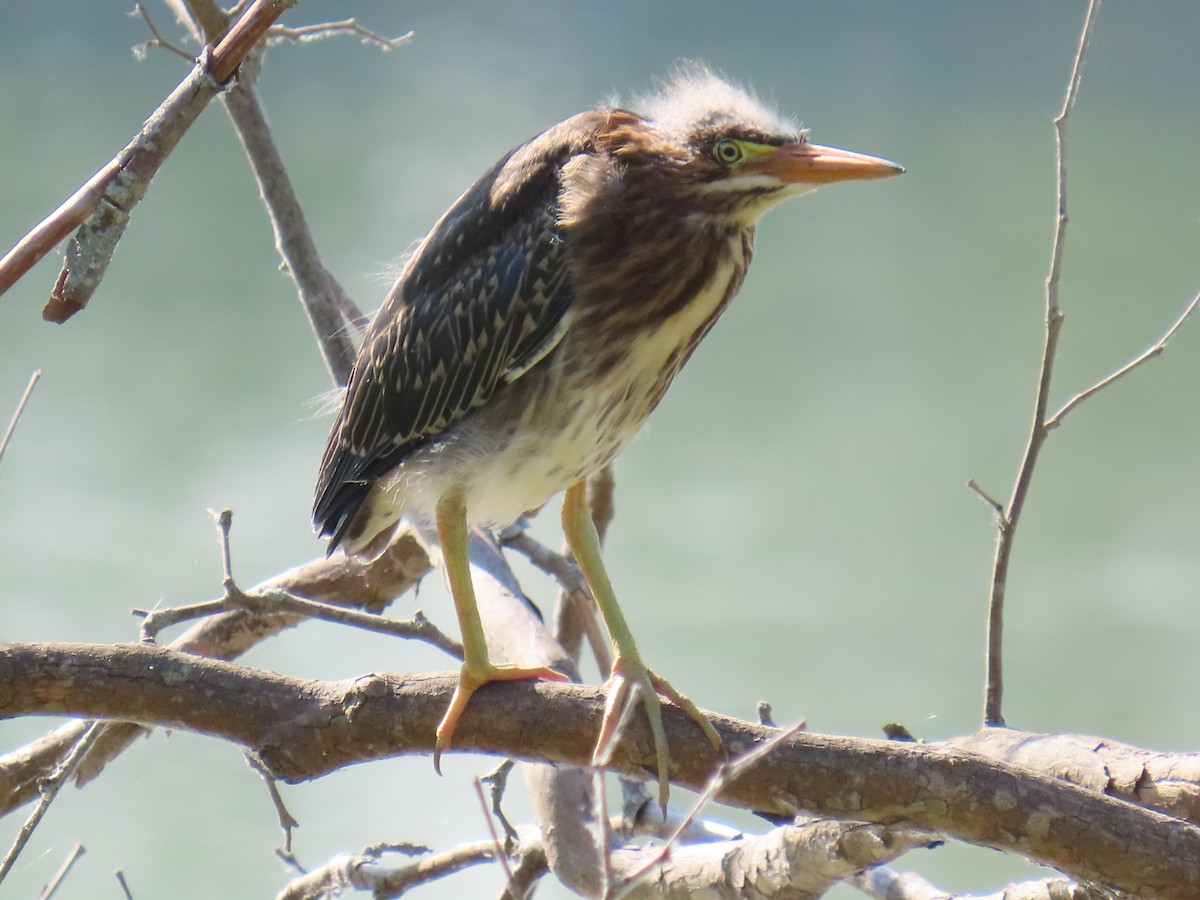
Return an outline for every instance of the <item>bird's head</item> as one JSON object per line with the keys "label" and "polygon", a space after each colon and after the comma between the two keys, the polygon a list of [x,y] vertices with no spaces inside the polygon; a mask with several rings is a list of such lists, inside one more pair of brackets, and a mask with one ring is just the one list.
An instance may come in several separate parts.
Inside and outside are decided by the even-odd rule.
{"label": "bird's head", "polygon": [[671,187],[705,212],[750,225],[778,202],[833,182],[884,178],[905,172],[902,167],[885,159],[810,143],[807,133],[794,122],[774,112],[749,92],[733,85],[701,66],[688,66],[679,70],[660,92],[639,102],[637,114],[614,110],[613,126],[607,133],[608,149],[634,179],[644,176],[663,188]]}

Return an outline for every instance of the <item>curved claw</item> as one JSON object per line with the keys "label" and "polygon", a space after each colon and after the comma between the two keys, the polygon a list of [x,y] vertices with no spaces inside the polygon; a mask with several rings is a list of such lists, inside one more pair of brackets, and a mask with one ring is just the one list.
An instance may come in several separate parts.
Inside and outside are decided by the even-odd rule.
{"label": "curved claw", "polygon": [[592,758],[592,765],[603,766],[610,760],[633,710],[641,703],[645,708],[655,748],[659,806],[666,819],[670,780],[670,759],[662,712],[661,695],[677,706],[696,722],[715,750],[724,754],[724,745],[719,733],[705,715],[692,701],[675,689],[664,679],[638,662],[632,665],[619,657],[614,664],[608,683],[608,693],[600,731]]}
{"label": "curved claw", "polygon": [[459,681],[447,710],[437,728],[433,760],[435,772],[441,776],[440,761],[442,752],[450,748],[454,731],[473,694],[482,686],[491,682],[533,679],[553,681],[570,681],[566,675],[547,667],[523,667],[512,665],[502,665],[465,663],[460,671]]}

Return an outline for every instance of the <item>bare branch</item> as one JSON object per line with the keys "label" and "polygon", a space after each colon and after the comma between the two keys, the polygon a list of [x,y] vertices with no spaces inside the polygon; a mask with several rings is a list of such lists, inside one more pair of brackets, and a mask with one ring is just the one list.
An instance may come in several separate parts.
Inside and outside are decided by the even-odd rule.
{"label": "bare branch", "polygon": [[33,390],[40,378],[42,373],[40,369],[33,372],[2,437],[0,437],[0,463],[2,461],[16,427],[27,405]]}
{"label": "bare branch", "polygon": [[50,900],[69,873],[76,861],[87,851],[82,844],[77,842],[66,859],[57,871],[51,880],[43,889],[38,900]]}
{"label": "bare branch", "polygon": [[[744,767],[721,787],[716,800],[778,816],[802,812],[885,824],[897,822],[1022,856],[1085,880],[1108,884],[1144,897],[1189,898],[1200,896],[1200,828],[1151,810],[974,753],[944,746],[798,733],[787,738],[755,766]],[[457,674],[396,676],[370,675],[338,682],[310,681],[141,645],[8,644],[0,648],[0,716],[60,715],[114,718],[188,730],[230,740],[255,751],[277,777],[290,782],[315,778],[345,766],[403,754],[431,754],[435,728],[458,681]],[[456,752],[498,753],[577,767],[590,758],[604,700],[594,687],[562,683],[505,682],[484,686],[490,701],[468,706],[456,733]],[[679,786],[698,788],[709,782],[719,757],[688,715],[670,705],[663,710]],[[615,771],[644,776],[656,769],[649,724],[636,716],[611,762]],[[767,743],[780,732],[710,713],[727,747],[740,750]]]}
{"label": "bare branch", "polygon": [[774,752],[788,739],[801,731],[802,725],[789,729],[780,731],[770,739],[734,760],[720,765],[687,815],[652,859],[641,869],[631,874],[617,893],[618,899],[628,893],[631,888],[664,862],[670,855],[673,847],[678,844],[683,833],[690,828],[701,812],[729,783]]}
{"label": "bare branch", "polygon": [[360,37],[364,44],[374,45],[385,52],[398,48],[410,42],[414,35],[412,31],[394,38],[388,38],[367,29],[354,18],[341,21],[329,22],[293,28],[277,25],[270,30],[268,37],[269,42],[289,41],[297,43],[305,43],[334,37],[347,35]]}
{"label": "bare branch", "polygon": [[1058,293],[1067,221],[1066,164],[1065,127],[1079,89],[1083,59],[1091,37],[1100,0],[1090,0],[1081,33],[1063,106],[1054,123],[1057,152],[1057,211],[1049,274],[1046,280],[1046,330],[1033,417],[1029,436],[1007,509],[1000,514],[988,609],[984,722],[988,725],[1004,724],[1002,712],[1003,682],[1003,628],[1004,604],[1014,536],[1031,484],[1038,457],[1047,435],[1046,414],[1052,375],[1063,318],[1058,301]]}
{"label": "bare branch", "polygon": [[491,798],[491,812],[501,824],[505,834],[505,852],[511,853],[514,845],[519,836],[516,830],[503,812],[502,804],[503,796],[507,787],[507,781],[515,764],[514,759],[506,759],[490,773],[483,776],[479,779],[481,783],[488,784]]}
{"label": "bare branch", "polygon": [[[523,555],[536,567],[557,580],[561,589],[555,617],[555,637],[575,659],[578,655],[579,640],[574,635],[582,634],[587,640],[602,673],[610,670],[612,666],[611,646],[594,612],[595,606],[590,589],[573,558],[567,555],[557,553],[535,539],[523,529],[515,527],[507,530],[500,536],[504,546],[512,548]],[[575,608],[568,614],[567,606]]]}
{"label": "bare branch", "polygon": [[447,852],[427,857],[406,866],[391,868],[379,864],[380,855],[394,848],[368,848],[358,854],[339,856],[320,868],[289,883],[277,896],[276,900],[313,900],[337,893],[346,888],[372,891],[376,898],[397,897],[413,887],[450,875],[469,867],[491,861],[495,858],[495,847],[489,840],[461,845]]}
{"label": "bare branch", "polygon": [[993,509],[1000,521],[1004,521],[1006,519],[1004,507],[1000,502],[996,500],[988,493],[972,478],[966,482],[966,487],[972,491]]}
{"label": "bare branch", "polygon": [[1046,421],[1045,426],[1047,431],[1057,428],[1066,416],[1087,399],[1110,386],[1123,377],[1150,360],[1162,354],[1166,349],[1169,342],[1200,304],[1200,293],[1197,293],[1191,300],[1180,315],[1157,342],[1140,355],[1089,388],[1077,394],[1068,401],[1052,416]]}
{"label": "bare branch", "polygon": [[504,847],[501,843],[489,810],[487,798],[485,795],[482,780],[478,776],[474,780],[474,786],[483,816],[495,851],[495,857],[500,863],[505,874],[505,884],[511,886],[514,882],[514,874],[509,864]]}
{"label": "bare branch", "polygon": [[347,384],[356,349],[345,328],[345,323],[365,320],[364,316],[321,261],[301,206],[254,89],[254,78],[252,72],[226,93],[225,105],[250,162],[274,230],[277,249],[293,281],[334,385],[343,386]]}
{"label": "bare branch", "polygon": [[63,786],[70,778],[81,760],[99,736],[101,726],[94,722],[76,743],[70,753],[56,769],[39,784],[41,799],[18,833],[5,857],[0,863],[0,884],[7,877],[17,859]]}
{"label": "bare branch", "polygon": [[144,59],[150,47],[157,47],[178,55],[190,63],[195,62],[195,55],[181,48],[164,38],[151,18],[143,3],[137,2],[134,7],[132,15],[141,17],[147,28],[152,33],[152,39],[135,46],[132,51],[139,60]]}
{"label": "bare branch", "polygon": [[873,900],[1113,900],[1113,894],[1100,887],[1088,888],[1064,877],[1012,884],[1002,892],[986,895],[951,894],[937,888],[917,874],[910,872],[896,872],[885,867],[877,867],[858,872],[849,882]]}
{"label": "bare branch", "polygon": [[[624,896],[629,900],[656,900],[663,897],[703,896],[715,900],[772,900],[776,898],[818,898],[859,871],[895,859],[911,850],[931,846],[939,842],[928,834],[902,824],[884,825],[817,819],[779,827],[761,836],[744,836],[722,843],[680,847],[654,871],[654,877],[637,884]],[[616,864],[627,870],[639,857],[650,855],[646,850],[618,849]]]}
{"label": "bare branch", "polygon": [[145,194],[155,174],[202,111],[242,63],[253,46],[282,13],[297,0],[257,0],[214,49],[206,53],[189,74],[149,118],[135,139],[63,204],[19,241],[0,262],[0,295],[75,228],[77,232],[67,248],[64,265],[42,314],[48,320],[62,323],[84,307],[100,283],[135,206]]}
{"label": "bare branch", "polygon": [[401,621],[301,597],[279,588],[244,591],[237,586],[232,574],[229,535],[233,511],[225,509],[218,513],[208,510],[218,529],[224,595],[221,599],[180,607],[150,611],[135,609],[134,614],[144,617],[139,633],[142,644],[154,645],[159,631],[182,622],[238,610],[243,610],[266,615],[284,613],[341,624],[386,635],[423,640],[461,661],[463,652],[461,644],[437,628],[418,609],[410,621]]}
{"label": "bare branch", "polygon": [[[429,558],[410,532],[403,532],[379,558],[366,563],[340,554],[330,558],[323,557],[275,576],[255,587],[254,592],[279,590],[381,614],[396,598],[411,589],[430,568]],[[172,648],[193,654],[231,660],[272,636],[307,621],[306,617],[269,607],[266,612],[232,611],[202,620],[170,644]],[[6,813],[37,798],[37,784],[63,760],[91,723],[70,722],[28,745],[0,757],[0,814]],[[81,785],[98,776],[108,762],[146,732],[145,727],[127,722],[108,722],[94,748],[77,770],[76,782]]]}
{"label": "bare branch", "polygon": [[91,216],[114,178],[121,168],[121,156],[106,165],[40,223],[17,242],[0,261],[0,296],[13,286],[29,269],[53,250],[55,246]]}
{"label": "bare branch", "polygon": [[257,772],[263,779],[276,812],[280,826],[284,833],[284,844],[280,852],[281,856],[292,858],[292,831],[300,826],[300,822],[294,817],[286,807],[274,776],[260,759],[252,753],[247,752],[245,756],[247,763],[253,771]]}

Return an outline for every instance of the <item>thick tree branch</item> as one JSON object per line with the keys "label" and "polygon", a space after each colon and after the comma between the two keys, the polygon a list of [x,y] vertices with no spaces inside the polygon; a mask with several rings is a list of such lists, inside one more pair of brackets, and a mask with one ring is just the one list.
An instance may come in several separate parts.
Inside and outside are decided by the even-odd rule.
{"label": "thick tree branch", "polygon": [[[798,734],[723,788],[720,801],[778,816],[800,812],[920,828],[1024,856],[1072,875],[1148,897],[1183,898],[1200,894],[1200,829],[1179,820],[965,751],[928,745]],[[432,751],[434,730],[457,680],[452,675],[369,675],[341,682],[306,681],[157,648],[63,644],[9,644],[0,649],[0,716],[61,715],[121,719],[188,730],[230,740],[254,751],[284,781],[313,779],[355,762]],[[603,695],[591,686],[516,682],[485,686],[456,731],[456,750],[503,754],[577,766],[589,760],[603,708]],[[701,787],[719,760],[687,715],[669,706],[663,712],[681,785]],[[616,770],[644,777],[654,769],[654,750],[647,725],[635,716],[611,763]],[[776,731],[714,714],[711,718],[734,753],[771,738]]]}

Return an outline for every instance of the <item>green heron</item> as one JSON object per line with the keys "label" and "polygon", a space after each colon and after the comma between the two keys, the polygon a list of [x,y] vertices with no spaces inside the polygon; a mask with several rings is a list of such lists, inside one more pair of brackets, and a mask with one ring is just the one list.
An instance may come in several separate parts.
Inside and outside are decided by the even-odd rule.
{"label": "green heron", "polygon": [[831,182],[892,176],[904,169],[886,160],[812,144],[803,130],[704,68],[693,66],[682,70],[637,113],[613,106],[588,111],[556,125],[506,154],[446,212],[408,260],[364,338],[322,461],[314,509],[314,526],[336,547],[366,557],[383,551],[402,515],[433,517],[462,634],[465,657],[457,690],[437,732],[435,766],[472,694],[487,681],[563,677],[548,669],[501,665],[491,662],[467,563],[471,524],[504,525],[565,490],[562,518],[565,536],[605,620],[616,654],[599,748],[611,737],[624,706],[640,697],[654,731],[660,793],[666,789],[669,761],[661,718],[660,693],[688,711],[718,748],[721,742],[704,714],[645,666],[604,569],[584,486],[588,476],[608,464],[630,443],[685,363],[736,294],[751,260],[756,221],[779,202]]}

